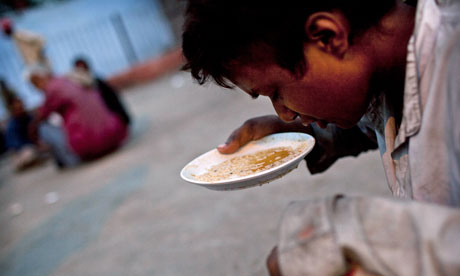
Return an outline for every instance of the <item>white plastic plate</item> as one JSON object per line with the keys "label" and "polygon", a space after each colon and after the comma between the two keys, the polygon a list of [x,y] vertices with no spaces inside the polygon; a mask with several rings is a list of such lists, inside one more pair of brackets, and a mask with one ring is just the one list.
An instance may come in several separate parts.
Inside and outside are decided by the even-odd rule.
{"label": "white plastic plate", "polygon": [[[299,163],[313,148],[315,141],[313,137],[307,134],[301,133],[292,133],[280,133],[267,136],[259,140],[250,142],[235,153],[226,155],[220,153],[215,149],[209,151],[194,159],[183,168],[180,174],[185,181],[214,190],[230,190],[247,188],[267,183],[283,176],[297,167]],[[204,174],[213,166],[236,157],[254,153],[260,151],[278,147],[290,147],[294,149],[300,146],[304,146],[304,150],[292,159],[272,168],[253,174],[241,177],[236,176],[232,178],[214,182],[206,182],[197,179],[197,176]]]}

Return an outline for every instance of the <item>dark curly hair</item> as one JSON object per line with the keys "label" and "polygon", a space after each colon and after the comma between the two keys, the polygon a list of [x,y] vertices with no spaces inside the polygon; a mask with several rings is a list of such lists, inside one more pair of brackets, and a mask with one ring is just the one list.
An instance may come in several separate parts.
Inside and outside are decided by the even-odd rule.
{"label": "dark curly hair", "polygon": [[297,76],[301,76],[305,73],[307,65],[304,60],[303,51],[303,45],[306,40],[304,25],[309,15],[315,12],[338,9],[342,11],[349,21],[351,29],[350,43],[354,36],[374,25],[395,5],[395,0],[381,0],[377,1],[361,0],[288,0],[280,1],[264,0],[188,0],[182,43],[183,53],[187,61],[183,69],[190,70],[192,75],[202,85],[211,77],[218,85],[229,88],[233,86],[228,80],[230,72],[229,63],[236,60],[248,60],[251,56],[250,47],[259,44],[267,45],[273,50],[275,61],[283,68],[287,69]]}

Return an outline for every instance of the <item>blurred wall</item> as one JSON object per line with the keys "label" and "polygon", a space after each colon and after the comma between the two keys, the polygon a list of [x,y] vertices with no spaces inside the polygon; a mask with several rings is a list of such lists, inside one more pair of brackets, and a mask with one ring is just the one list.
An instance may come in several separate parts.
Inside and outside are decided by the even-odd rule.
{"label": "blurred wall", "polygon": [[[70,71],[72,61],[76,55],[86,56],[90,61],[95,72],[104,77],[126,69],[137,63],[160,55],[176,45],[177,41],[168,19],[165,15],[161,1],[151,0],[74,0],[56,4],[42,6],[36,9],[29,10],[22,14],[10,16],[17,29],[25,29],[41,34],[46,40],[46,46],[45,51],[52,65],[54,71],[59,75]],[[22,79],[24,68],[22,61],[11,40],[0,34],[0,77],[6,80],[9,85],[18,92],[28,108],[33,108],[39,105],[43,97]],[[0,104],[0,118],[5,117],[5,108]]]}
{"label": "blurred wall", "polygon": [[161,0],[163,7],[164,12],[168,19],[170,23],[174,35],[176,39],[177,44],[181,44],[181,39],[184,20],[184,14],[186,6],[186,0]]}

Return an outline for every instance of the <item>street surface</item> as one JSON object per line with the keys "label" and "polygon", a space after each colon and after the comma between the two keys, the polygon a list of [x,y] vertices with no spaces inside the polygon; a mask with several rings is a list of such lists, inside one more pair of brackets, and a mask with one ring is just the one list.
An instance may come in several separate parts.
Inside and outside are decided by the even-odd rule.
{"label": "street surface", "polygon": [[224,142],[231,131],[250,117],[274,113],[268,99],[252,100],[240,91],[225,90],[214,85],[201,87],[191,81],[188,73],[177,73],[148,84],[131,89],[122,95],[134,118],[131,138],[121,150],[101,159],[70,170],[58,171],[51,162],[19,174],[13,173],[7,158],[0,161],[0,276],[18,275],[157,275],[161,276],[192,275],[207,276],[266,275],[265,258],[277,241],[278,223],[284,208],[291,201],[342,193],[356,195],[360,194],[389,195],[378,152],[372,152],[340,160],[327,173],[311,176],[303,160],[298,168],[281,179],[260,187],[230,192],[213,191],[184,182],[178,173],[190,160]]}

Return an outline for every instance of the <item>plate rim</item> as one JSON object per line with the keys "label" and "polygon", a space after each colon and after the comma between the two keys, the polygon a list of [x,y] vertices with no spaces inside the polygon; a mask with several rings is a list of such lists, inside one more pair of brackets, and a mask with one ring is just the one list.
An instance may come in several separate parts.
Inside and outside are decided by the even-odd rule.
{"label": "plate rim", "polygon": [[[228,180],[224,180],[213,182],[207,182],[196,180],[189,178],[184,175],[186,168],[192,163],[198,159],[218,149],[214,148],[196,157],[186,164],[181,170],[180,175],[183,180],[190,183],[203,186],[223,186],[230,185],[250,180],[258,177],[261,175],[267,174],[273,171],[278,170],[290,165],[295,162],[302,159],[308,154],[312,151],[316,143],[315,138],[311,135],[306,133],[300,132],[283,132],[281,133],[276,133],[265,136],[260,139],[252,141],[245,145],[246,146],[251,143],[253,143],[267,138],[268,137],[276,135],[297,134],[304,135],[308,137],[307,141],[311,140],[311,146],[308,147],[305,152],[286,162],[278,166],[253,174],[241,177]],[[252,184],[248,187],[253,186]]]}

